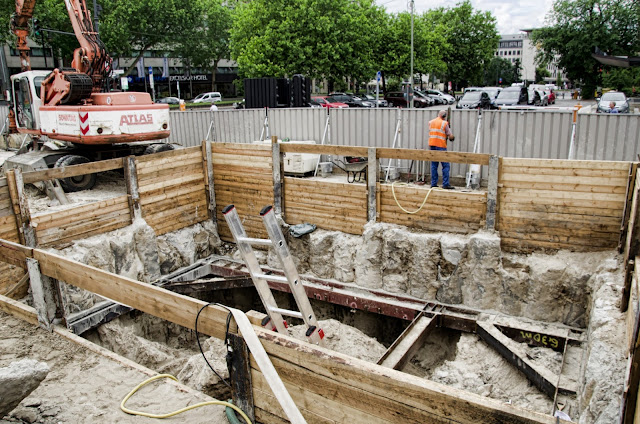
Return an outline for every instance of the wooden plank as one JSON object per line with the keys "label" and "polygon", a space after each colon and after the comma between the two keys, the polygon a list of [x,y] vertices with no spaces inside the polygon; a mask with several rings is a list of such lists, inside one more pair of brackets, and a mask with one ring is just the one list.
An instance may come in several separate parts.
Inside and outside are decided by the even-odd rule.
{"label": "wooden plank", "polygon": [[233,400],[234,404],[240,408],[248,417],[253,423],[255,420],[253,389],[249,356],[249,350],[243,338],[236,334],[230,332],[227,336],[228,348],[228,357],[230,357],[227,361],[231,384]]}
{"label": "wooden plank", "polygon": [[[609,224],[576,222],[570,219],[559,220],[541,219],[514,218],[503,216],[500,219],[500,224],[511,229],[518,229],[530,232],[544,232],[549,231],[558,232],[561,234],[587,235],[592,234],[597,237],[600,232],[616,238],[618,237],[618,223]],[[561,230],[569,230],[565,232]]]}
{"label": "wooden plank", "polygon": [[377,213],[378,195],[378,183],[379,163],[377,159],[375,148],[368,148],[368,155],[367,178],[367,217],[368,221],[373,222],[377,221],[378,211]]}
{"label": "wooden plank", "polygon": [[554,183],[550,184],[545,182],[543,178],[539,178],[538,182],[506,182],[501,186],[504,188],[532,189],[535,190],[548,190],[562,192],[575,192],[598,193],[618,194],[622,196],[625,192],[625,187],[621,185],[619,186],[596,186],[566,183],[568,184]]}
{"label": "wooden plank", "polygon": [[129,225],[132,221],[128,209],[121,208],[116,210],[109,212],[98,218],[92,219],[85,219],[73,221],[67,224],[38,231],[38,235],[42,243],[49,243],[54,242],[58,238],[62,239],[72,237],[75,239],[87,237],[79,237],[88,234],[101,234],[96,230],[112,224],[121,223],[125,226]]}
{"label": "wooden plank", "polygon": [[212,163],[213,163],[214,169],[218,167],[224,168],[225,166],[244,168],[248,168],[268,171],[271,172],[272,170],[272,161],[268,160],[256,161],[255,158],[251,158],[251,162],[247,162],[248,158],[240,157],[232,158],[234,159],[221,158],[214,156]]}
{"label": "wooden plank", "polygon": [[445,151],[436,151],[417,149],[405,149],[383,148],[377,148],[377,158],[401,159],[423,161],[432,161],[458,163],[489,165],[489,155],[485,154]]}
{"label": "wooden plank", "polygon": [[131,224],[130,216],[127,213],[107,220],[103,220],[85,225],[74,229],[74,231],[68,231],[62,234],[48,234],[43,235],[42,246],[57,246],[68,243],[72,241],[87,238],[96,235],[101,234],[125,227]]}
{"label": "wooden plank", "polygon": [[167,181],[172,181],[178,174],[181,175],[203,173],[202,160],[201,158],[197,162],[175,168],[166,168],[153,172],[143,174],[138,172],[139,185],[146,185],[154,182]]}
{"label": "wooden plank", "polygon": [[1,310],[33,325],[37,326],[38,324],[37,314],[34,308],[15,300],[2,295],[0,295],[0,310]]}
{"label": "wooden plank", "polygon": [[368,153],[368,147],[345,146],[341,146],[326,144],[322,145],[314,144],[280,143],[280,149],[281,153],[304,153],[321,154],[339,156],[347,156],[366,157]]}
{"label": "wooden plank", "polygon": [[[292,372],[308,371],[310,376],[327,377],[327,384],[340,385],[340,390],[331,390],[332,386],[328,387],[334,396],[341,396],[341,390],[353,390],[378,400],[381,398],[393,401],[388,409],[400,411],[390,422],[412,422],[429,423],[447,419],[448,423],[453,419],[459,423],[556,423],[555,418],[547,415],[512,407],[499,401],[431,382],[425,379],[383,367],[316,346],[259,328],[255,328],[276,369],[285,381],[305,381]],[[359,401],[359,397],[347,394],[355,404]],[[378,407],[368,408],[370,413],[376,413]],[[403,419],[418,416],[422,419]],[[314,389],[321,385],[313,384]],[[379,408],[386,408],[383,403]]]}
{"label": "wooden plank", "polygon": [[[579,186],[596,186],[617,187],[626,186],[628,181],[627,177],[599,177],[601,176],[593,177],[580,176],[576,177],[570,177],[562,175],[545,175],[542,182],[550,184],[563,184]],[[504,186],[508,186],[511,182],[518,182],[535,183],[541,181],[540,175],[524,174],[503,174],[501,180]]]}
{"label": "wooden plank", "polygon": [[174,187],[178,188],[187,184],[192,183],[196,183],[202,184],[202,187],[204,187],[204,177],[203,173],[198,173],[196,174],[191,174],[179,177],[174,179],[169,182],[167,181],[163,181],[158,183],[148,184],[144,186],[139,187],[141,197],[145,193],[146,193],[161,189],[166,192],[170,187]]}
{"label": "wooden plank", "polygon": [[0,262],[0,294],[15,299],[21,299],[28,295],[29,283],[28,279],[29,279],[28,275],[23,268],[6,263]]}
{"label": "wooden plank", "polygon": [[216,209],[215,181],[212,162],[212,148],[211,141],[207,140],[203,144],[203,153],[205,157],[206,167],[206,176],[205,181],[207,182],[206,186],[208,195],[207,201],[208,201],[209,218],[215,223],[217,222]]}
{"label": "wooden plank", "polygon": [[604,177],[627,178],[627,170],[623,171],[619,169],[603,169],[581,168],[566,168],[562,167],[558,168],[538,167],[533,166],[529,167],[523,166],[510,166],[504,165],[504,174],[525,174],[535,176],[547,175],[573,177]]}
{"label": "wooden plank", "polygon": [[125,195],[96,202],[62,211],[49,213],[33,217],[33,221],[37,229],[40,230],[68,225],[75,221],[102,217],[105,212],[108,213],[115,211],[119,211],[128,210],[128,196]]}
{"label": "wooden plank", "polygon": [[528,167],[551,168],[576,169],[606,170],[610,170],[626,172],[628,169],[628,162],[614,161],[601,161],[579,160],[540,159],[532,159],[510,158],[504,157],[503,162],[504,166],[515,167]]}
{"label": "wooden plank", "polygon": [[422,346],[428,335],[436,327],[436,322],[435,317],[430,317],[423,315],[419,315],[387,350],[378,362],[379,365],[397,370],[401,370]]}
{"label": "wooden plank", "polygon": [[283,161],[283,155],[280,150],[280,145],[276,136],[272,136],[271,142],[272,152],[272,158],[271,163],[273,164],[272,168],[273,176],[272,174],[273,194],[273,205],[276,214],[283,215],[284,191],[283,168],[284,170]]}
{"label": "wooden plank", "polygon": [[620,217],[599,216],[592,214],[591,215],[570,213],[540,212],[529,210],[521,210],[517,208],[510,208],[502,212],[502,217],[507,218],[515,218],[544,221],[565,221],[577,223],[592,224],[614,225],[619,227],[620,223]]}
{"label": "wooden plank", "polygon": [[213,153],[223,152],[226,150],[259,151],[267,152],[269,156],[271,151],[271,146],[263,144],[242,143],[214,142],[213,145]]}
{"label": "wooden plank", "polygon": [[511,203],[509,204],[503,204],[499,207],[501,212],[511,211],[514,212],[536,212],[541,214],[552,213],[563,215],[585,216],[596,217],[604,217],[610,219],[620,220],[622,216],[622,209],[611,209],[599,207],[593,203],[591,203],[591,207],[584,207],[564,206],[552,205],[537,203],[530,203],[526,204],[522,203]]}
{"label": "wooden plank", "polygon": [[11,242],[7,240],[0,240],[0,261],[26,269],[26,258],[33,258],[33,249],[17,243]]}
{"label": "wooden plank", "polygon": [[501,232],[501,246],[503,250],[510,252],[514,252],[518,253],[529,252],[540,249],[550,249],[554,250],[565,249],[578,252],[595,252],[600,251],[609,250],[613,247],[607,246],[594,246],[581,243],[581,239],[571,243],[565,243],[549,241],[535,240],[524,240],[512,235]]}
{"label": "wooden plank", "polygon": [[0,233],[4,237],[0,237],[5,239],[9,241],[18,242],[20,241],[15,215],[11,211],[10,215],[0,217]]}
{"label": "wooden plank", "polygon": [[38,171],[27,172],[23,174],[24,184],[55,179],[69,178],[71,177],[119,169],[123,167],[123,158],[115,158],[117,159],[112,159],[76,165],[54,168]]}
{"label": "wooden plank", "polygon": [[28,201],[24,192],[24,183],[22,177],[22,172],[20,168],[16,168],[7,172],[7,179],[8,183],[16,220],[19,226],[18,229],[21,242],[25,245],[31,247],[37,246],[37,238],[32,224]]}
{"label": "wooden plank", "polygon": [[147,155],[137,156],[136,159],[137,163],[135,164],[141,169],[145,167],[150,163],[154,163],[158,164],[162,162],[167,163],[175,162],[177,160],[181,157],[185,157],[193,154],[200,155],[200,146],[190,147],[171,150],[163,152],[156,153],[151,155]]}
{"label": "wooden plank", "polygon": [[533,246],[554,249],[565,249],[575,251],[599,251],[611,249],[615,247],[615,242],[610,240],[604,240],[592,238],[559,236],[551,234],[533,234],[515,233],[501,230],[501,240],[508,244],[512,245]]}
{"label": "wooden plank", "polygon": [[624,194],[591,193],[569,191],[565,192],[561,191],[531,189],[527,189],[502,187],[501,192],[503,196],[509,195],[514,196],[526,196],[532,199],[555,199],[578,200],[584,200],[618,202],[622,210],[624,199]]}
{"label": "wooden plank", "polygon": [[168,197],[162,200],[147,204],[146,211],[146,216],[153,215],[159,212],[178,207],[188,205],[196,206],[196,204],[206,203],[207,201],[205,192],[202,190],[197,192],[188,193],[173,197]]}
{"label": "wooden plank", "polygon": [[638,163],[632,163],[629,168],[628,183],[626,189],[625,197],[626,201],[624,207],[620,231],[620,236],[618,250],[622,253],[624,249],[630,211],[632,204],[633,195],[636,191],[635,188],[637,183]]}
{"label": "wooden plank", "polygon": [[[292,382],[284,382],[296,405],[298,405],[303,416],[308,423],[333,423],[368,424],[388,422],[368,413],[351,407],[318,394],[314,390],[310,390],[310,385],[297,385]],[[286,415],[271,392],[264,376],[252,367],[252,379],[255,383],[254,391],[256,396],[256,406],[279,418],[285,419]],[[342,387],[334,388],[334,392],[342,389]]]}
{"label": "wooden plank", "polygon": [[[142,311],[167,320],[190,329],[194,328],[195,316],[199,309],[208,303],[172,292],[161,288],[107,272],[45,251],[34,249],[33,257],[39,261],[41,272],[48,276]],[[210,305],[201,312],[198,328],[203,333],[221,339],[225,335],[227,311],[214,305]]]}
{"label": "wooden plank", "polygon": [[203,190],[203,185],[198,183],[188,185],[168,191],[158,193],[154,195],[150,192],[144,193],[140,200],[140,204],[144,206],[153,204],[182,196],[187,196],[191,195],[200,194]]}
{"label": "wooden plank", "polygon": [[[214,165],[214,174],[224,174],[243,173],[246,175],[266,176],[271,178],[272,174],[271,165],[267,168],[259,168],[251,167],[250,164],[244,163],[246,164],[234,165]],[[251,158],[244,158],[250,162]]]}

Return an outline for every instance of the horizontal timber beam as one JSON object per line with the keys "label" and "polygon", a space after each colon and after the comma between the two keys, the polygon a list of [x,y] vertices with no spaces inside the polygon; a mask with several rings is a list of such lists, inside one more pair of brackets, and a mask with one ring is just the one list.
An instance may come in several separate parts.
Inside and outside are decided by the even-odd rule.
{"label": "horizontal timber beam", "polygon": [[24,184],[55,179],[59,179],[113,170],[123,168],[123,158],[117,158],[84,164],[74,165],[57,168],[53,168],[45,170],[29,172],[25,172],[23,175]]}
{"label": "horizontal timber beam", "polygon": [[303,153],[322,154],[340,156],[348,156],[367,157],[368,151],[368,147],[344,146],[332,145],[324,144],[326,145],[307,144],[285,143],[279,143],[281,153]]}
{"label": "horizontal timber beam", "polygon": [[377,158],[401,159],[423,161],[433,161],[472,164],[489,165],[490,155],[486,154],[469,153],[463,152],[440,151],[436,151],[417,149],[404,149],[382,148],[376,148]]}

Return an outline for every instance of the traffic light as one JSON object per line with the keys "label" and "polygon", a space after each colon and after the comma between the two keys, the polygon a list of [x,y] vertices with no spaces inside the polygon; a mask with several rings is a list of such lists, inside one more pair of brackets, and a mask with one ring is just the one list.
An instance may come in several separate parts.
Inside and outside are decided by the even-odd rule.
{"label": "traffic light", "polygon": [[41,34],[41,30],[39,20],[34,18],[32,21],[33,29],[35,37],[36,36],[40,36]]}

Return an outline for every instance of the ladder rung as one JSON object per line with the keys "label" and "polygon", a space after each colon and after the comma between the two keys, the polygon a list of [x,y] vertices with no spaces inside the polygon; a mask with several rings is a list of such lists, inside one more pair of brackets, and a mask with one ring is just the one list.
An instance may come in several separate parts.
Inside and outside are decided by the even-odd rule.
{"label": "ladder rung", "polygon": [[275,307],[270,307],[269,309],[271,313],[272,312],[278,313],[282,315],[298,318],[303,319],[303,314],[297,311],[288,310]]}
{"label": "ladder rung", "polygon": [[273,242],[269,239],[262,239],[246,237],[238,237],[237,240],[239,242],[243,242],[248,243],[253,245],[257,245],[272,246]]}
{"label": "ladder rung", "polygon": [[255,274],[253,275],[257,278],[274,281],[284,283],[288,283],[288,279],[285,277],[276,275],[262,274]]}

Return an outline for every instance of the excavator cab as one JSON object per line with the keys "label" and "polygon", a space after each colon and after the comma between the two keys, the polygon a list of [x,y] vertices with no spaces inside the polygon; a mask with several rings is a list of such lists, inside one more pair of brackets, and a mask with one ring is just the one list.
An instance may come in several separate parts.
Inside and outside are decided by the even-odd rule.
{"label": "excavator cab", "polygon": [[40,126],[39,111],[42,102],[40,98],[40,87],[42,82],[50,71],[28,71],[11,76],[11,82],[12,90],[11,94],[12,104],[12,108],[16,118],[16,124],[19,132],[32,133],[39,133]]}

